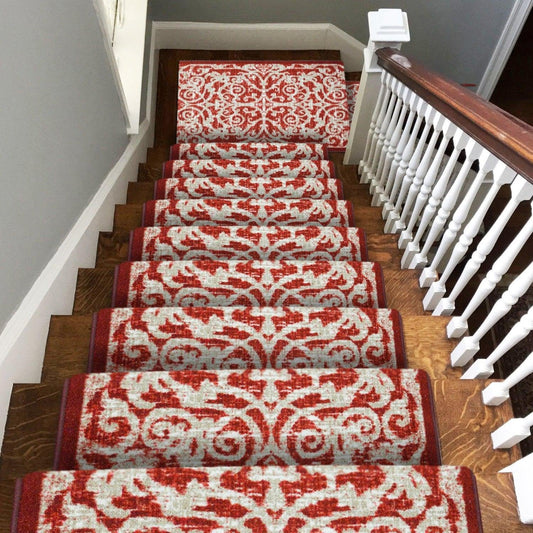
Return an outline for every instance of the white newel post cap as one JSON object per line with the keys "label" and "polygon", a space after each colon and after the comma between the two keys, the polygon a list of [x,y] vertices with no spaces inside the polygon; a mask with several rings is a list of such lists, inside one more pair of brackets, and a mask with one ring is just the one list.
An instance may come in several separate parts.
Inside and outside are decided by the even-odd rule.
{"label": "white newel post cap", "polygon": [[383,8],[376,11],[372,11],[368,13],[369,30],[369,41],[367,49],[365,49],[365,61],[367,70],[372,69],[377,69],[377,59],[374,53],[378,48],[390,47],[400,49],[403,42],[410,42],[410,36],[407,14],[400,9]]}

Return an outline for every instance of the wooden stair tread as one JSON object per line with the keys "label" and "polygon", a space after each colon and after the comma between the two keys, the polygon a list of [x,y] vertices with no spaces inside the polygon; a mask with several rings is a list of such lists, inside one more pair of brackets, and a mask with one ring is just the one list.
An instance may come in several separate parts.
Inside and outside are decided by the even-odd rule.
{"label": "wooden stair tread", "polygon": [[2,479],[0,482],[0,531],[6,532],[10,531],[11,522],[13,507],[13,498],[15,486],[15,480],[9,479]]}
{"label": "wooden stair tread", "polygon": [[115,231],[130,231],[142,225],[142,204],[120,204],[115,206],[114,222],[113,229]]}
{"label": "wooden stair tread", "polygon": [[41,380],[43,383],[62,382],[67,378],[78,373],[86,372],[90,346],[92,322],[92,315],[71,315],[63,316],[55,315],[51,317]]}
{"label": "wooden stair tread", "polygon": [[129,231],[117,231],[113,232],[100,232],[98,240],[97,256],[95,266],[97,268],[112,268],[122,262],[127,260],[129,247],[130,233]]}
{"label": "wooden stair tread", "polygon": [[491,433],[508,420],[513,417],[512,408],[509,401],[497,407],[485,406],[482,401],[481,392],[490,381],[447,379],[433,380],[433,388],[435,407],[439,428],[443,464],[468,466],[476,473],[496,473],[520,458],[520,453],[518,445],[508,450],[496,450],[492,449]]}
{"label": "wooden stair tread", "polygon": [[76,315],[92,313],[102,308],[111,306],[113,282],[114,280],[114,268],[88,268],[86,269],[79,269],[74,301],[73,312]]}
{"label": "wooden stair tread", "polygon": [[155,168],[150,166],[145,163],[140,163],[138,170],[138,181],[141,182],[152,183],[162,178],[162,168]]}
{"label": "wooden stair tread", "polygon": [[402,316],[403,329],[408,365],[409,367],[425,370],[433,380],[446,378],[459,379],[462,374],[462,369],[451,367],[450,358],[450,353],[459,341],[447,339],[445,329],[450,317],[422,316]]}
{"label": "wooden stair tread", "polygon": [[149,200],[153,199],[154,195],[154,184],[147,182],[130,182],[128,184],[127,199],[126,203],[131,204],[141,204]]}
{"label": "wooden stair tread", "polygon": [[59,382],[54,384],[16,384],[13,388],[2,449],[2,463],[0,469],[0,479],[15,479],[33,471],[52,469],[63,385]]}
{"label": "wooden stair tread", "polygon": [[514,488],[511,474],[498,474],[476,473],[476,479],[484,533],[503,533],[502,524],[505,524],[505,533],[532,533],[533,529],[533,525],[528,525],[524,524],[519,521]]}

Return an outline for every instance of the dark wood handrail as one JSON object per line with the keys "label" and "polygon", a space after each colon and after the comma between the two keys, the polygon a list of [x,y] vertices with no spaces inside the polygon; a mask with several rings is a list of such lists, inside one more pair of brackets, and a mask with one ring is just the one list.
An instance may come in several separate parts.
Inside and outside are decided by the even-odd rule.
{"label": "dark wood handrail", "polygon": [[533,183],[533,127],[511,115],[456,83],[441,76],[427,69],[419,63],[404,56],[394,49],[384,48],[376,51],[379,65],[392,74],[446,117],[522,176]]}

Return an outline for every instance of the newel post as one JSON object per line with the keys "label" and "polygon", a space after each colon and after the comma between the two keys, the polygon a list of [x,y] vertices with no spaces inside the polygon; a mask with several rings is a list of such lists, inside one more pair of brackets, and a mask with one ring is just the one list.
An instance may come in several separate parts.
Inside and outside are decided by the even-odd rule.
{"label": "newel post", "polygon": [[380,88],[380,81],[382,69],[378,66],[375,51],[381,48],[390,47],[400,49],[403,42],[410,42],[407,14],[400,9],[380,9],[368,13],[370,41],[364,51],[364,64],[347,146],[344,162],[346,164],[358,164],[363,157],[368,134],[370,129],[373,112],[376,105]]}

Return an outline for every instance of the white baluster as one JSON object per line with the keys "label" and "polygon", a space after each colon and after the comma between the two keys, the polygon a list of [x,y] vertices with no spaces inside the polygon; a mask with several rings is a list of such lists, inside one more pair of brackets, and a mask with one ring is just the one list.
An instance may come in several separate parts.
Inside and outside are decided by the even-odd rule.
{"label": "white baluster", "polygon": [[[397,144],[385,184],[384,191],[375,201],[376,205],[382,205],[389,201],[392,195],[392,191],[395,191],[394,197],[396,196],[400,183],[396,181],[398,171],[402,158],[405,149],[409,140],[413,124],[416,117],[416,111],[415,106],[418,96],[407,88],[408,93],[408,97],[405,104],[409,111],[405,124],[400,128],[401,132],[401,136]],[[400,121],[398,125],[402,126]],[[374,197],[372,201],[374,202]]]}
{"label": "white baluster", "polygon": [[[439,265],[455,241],[457,234],[466,218],[485,178],[489,171],[493,169],[498,160],[491,154],[487,150],[483,149],[479,162],[480,169],[462,201],[457,208],[443,236],[431,265],[423,270],[420,277],[420,287],[427,287],[430,279],[433,283],[437,278],[437,270]],[[434,286],[432,291],[427,293],[424,299],[424,309],[429,310],[433,310],[435,305],[444,294],[437,295],[435,291],[438,287]],[[434,305],[433,298],[438,298]]]}
{"label": "white baluster", "polygon": [[[393,135],[396,130],[398,123],[400,119],[400,115],[404,108],[404,102],[402,98],[405,87],[398,80],[393,90],[396,97],[396,102],[386,130],[377,169],[373,178],[370,183],[369,189],[371,194],[375,193],[376,188],[381,181],[383,177],[386,168],[387,161],[389,157],[389,151]],[[405,114],[403,114],[403,119],[405,119]]]}
{"label": "white baluster", "polygon": [[[421,161],[418,165],[414,176],[408,191],[406,199],[401,212],[400,219],[396,222],[394,227],[395,231],[405,230],[409,215],[420,190],[424,178],[427,174],[431,162],[436,156],[435,151],[435,147],[439,138],[445,119],[439,112],[435,111],[432,121],[433,131]],[[404,235],[403,244],[407,242]],[[397,245],[400,246],[400,240]]]}
{"label": "white baluster", "polygon": [[378,118],[385,107],[386,98],[389,97],[388,88],[385,82],[385,70],[381,75],[381,83],[378,98],[372,116],[370,124],[369,131],[365,147],[363,158],[359,163],[358,170],[360,176],[369,171],[368,167],[370,159],[371,148],[377,141],[377,137],[376,130]]}
{"label": "white baluster", "polygon": [[[439,147],[429,169],[423,177],[423,181],[417,196],[416,195],[415,203],[406,228],[401,234],[398,241],[398,248],[403,249],[410,245],[413,238],[412,232],[424,207],[425,207],[434,184],[446,150],[451,138],[458,128],[445,118],[443,118],[442,127],[442,136]],[[407,268],[407,265],[411,260],[416,250],[411,247],[408,253],[404,253],[401,264],[402,268]]]}
{"label": "white baluster", "polygon": [[390,136],[390,141],[386,142],[387,150],[382,168],[378,170],[376,187],[369,189],[373,195],[371,205],[376,206],[381,205],[379,201],[384,192],[385,187],[395,155],[397,151],[399,141],[405,123],[405,119],[409,110],[407,102],[411,94],[410,90],[404,86],[399,96],[398,102],[400,107],[399,116],[392,119],[390,127],[394,126],[393,130]]}
{"label": "white baluster", "polygon": [[505,337],[491,354],[486,359],[482,358],[476,359],[463,375],[460,379],[487,379],[494,373],[494,364],[505,354],[528,335],[533,329],[533,306],[528,312],[522,316],[519,322],[514,325]]}
{"label": "white baluster", "polygon": [[393,209],[388,215],[385,225],[384,233],[396,233],[402,230],[404,226],[401,225],[399,220],[402,206],[409,190],[425,149],[427,138],[432,128],[432,122],[436,111],[428,104],[424,115],[425,125],[421,135],[417,142],[415,150],[409,162],[408,167],[402,182],[401,189]]}
{"label": "white baluster", "polygon": [[450,354],[452,366],[464,366],[480,349],[479,341],[502,317],[506,315],[519,298],[523,296],[533,282],[533,262],[511,283],[508,288],[494,305],[482,323],[474,334],[463,338]]}
{"label": "white baluster", "polygon": [[[430,228],[423,249],[413,260],[416,264],[416,268],[421,268],[427,265],[429,252],[441,233],[448,219],[453,208],[454,208],[467,177],[473,163],[483,153],[483,148],[474,140],[467,136],[465,151],[466,158],[450,188],[445,194],[442,204],[433,223]],[[422,274],[420,278],[420,287],[428,287],[437,278],[436,270],[426,269]]]}
{"label": "white baluster", "polygon": [[466,254],[475,237],[478,233],[484,218],[499,190],[503,185],[508,184],[516,177],[516,173],[499,160],[493,172],[493,182],[488,192],[468,223],[464,228],[458,241],[455,245],[449,258],[445,268],[439,279],[432,284],[424,300],[428,306],[424,309],[435,309],[433,315],[439,316],[444,315],[450,315],[453,310],[442,306],[438,306],[446,291],[446,282],[454,270]]}
{"label": "white baluster", "polygon": [[424,100],[415,95],[416,99],[416,121],[414,126],[410,132],[407,142],[401,156],[401,160],[394,178],[394,184],[388,201],[384,204],[382,212],[382,218],[387,221],[394,209],[400,191],[400,187],[404,188],[404,179],[416,146],[418,135],[421,130],[424,120],[425,115],[429,106]]}
{"label": "white baluster", "polygon": [[494,247],[498,238],[512,215],[514,213],[520,202],[531,199],[533,195],[533,185],[518,175],[511,185],[511,198],[510,200],[493,225],[479,243],[472,256],[465,266],[450,295],[440,301],[435,309],[434,315],[445,316],[450,316],[455,309],[455,301],[478,270]]}
{"label": "white baluster", "polygon": [[491,434],[494,449],[503,449],[510,448],[531,435],[531,428],[533,425],[533,412],[524,418],[512,418]]}
{"label": "white baluster", "polygon": [[532,351],[519,367],[512,372],[506,379],[500,382],[494,382],[488,385],[482,392],[483,401],[486,405],[497,406],[509,399],[509,390],[518,383],[533,373],[533,353]]}
{"label": "white baluster", "polygon": [[[391,95],[383,120],[379,126],[379,131],[371,164],[366,178],[371,184],[375,177],[380,162],[383,156],[383,148],[386,136],[391,119],[396,106],[397,99],[396,88],[400,81],[393,77],[390,83]],[[375,131],[378,131],[377,126]]]}
{"label": "white baluster", "polygon": [[488,295],[492,292],[503,276],[508,270],[519,253],[533,232],[533,211],[531,216],[509,245],[495,262],[485,277],[482,281],[463,312],[460,316],[453,317],[447,325],[447,334],[449,338],[457,338],[463,335],[466,331],[468,327],[468,320],[473,313]]}
{"label": "white baluster", "polygon": [[373,134],[371,141],[368,157],[360,174],[361,178],[360,183],[368,183],[369,179],[368,175],[371,171],[372,166],[376,156],[377,146],[379,137],[384,119],[388,108],[392,93],[391,88],[393,77],[388,73],[384,73],[382,80],[382,85],[385,89],[385,94],[377,117]]}
{"label": "white baluster", "polygon": [[412,242],[408,244],[402,260],[402,267],[412,269],[422,268],[427,262],[427,257],[423,258],[419,248],[423,236],[434,217],[437,209],[448,187],[449,182],[461,152],[465,148],[469,138],[467,134],[453,125],[452,126],[455,130],[453,137],[453,151],[441,175],[433,188],[428,203],[423,211],[417,232]]}

